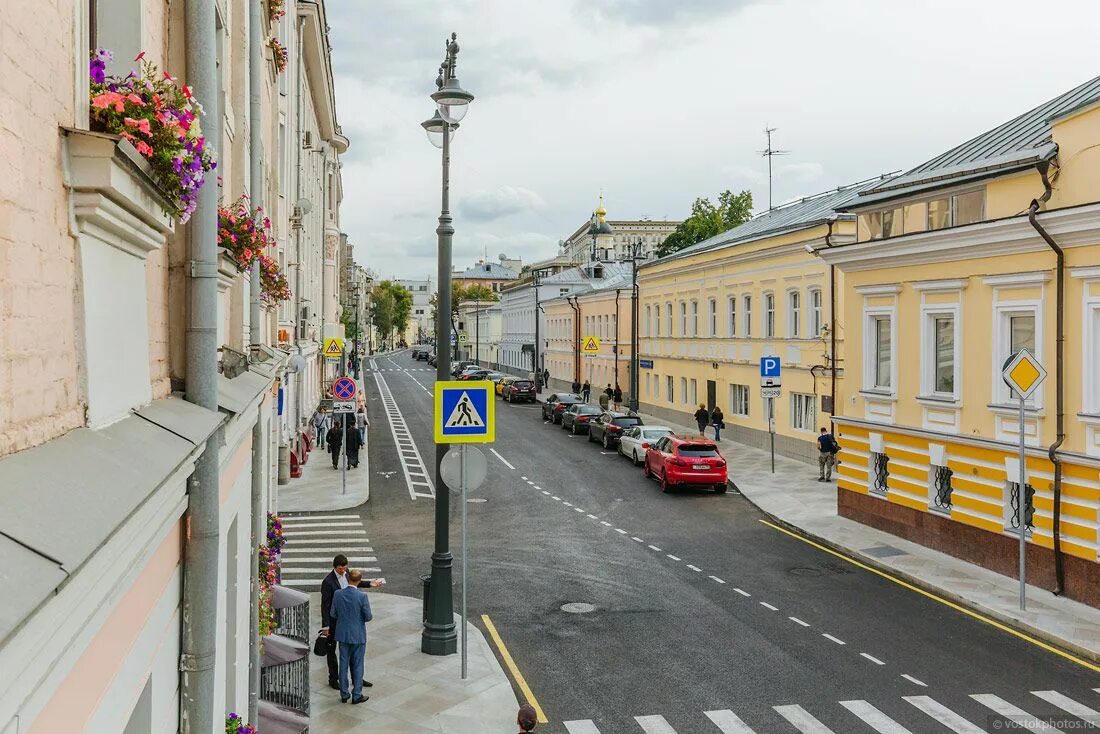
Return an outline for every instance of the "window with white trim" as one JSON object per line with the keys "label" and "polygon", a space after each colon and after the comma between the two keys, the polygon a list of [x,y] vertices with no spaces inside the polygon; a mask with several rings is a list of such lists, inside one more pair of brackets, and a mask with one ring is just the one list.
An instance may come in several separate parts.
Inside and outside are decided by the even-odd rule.
{"label": "window with white trim", "polygon": [[684,300],[679,302],[680,312],[680,331],[679,335],[683,337],[688,335],[687,304]]}
{"label": "window with white trim", "polygon": [[667,336],[673,336],[673,308],[671,302],[668,302],[665,307],[665,320],[666,326],[665,330]]}
{"label": "window with white trim", "polygon": [[957,388],[960,384],[959,328],[960,324],[957,305],[939,307],[928,307],[923,310],[924,321],[921,332],[921,354],[922,394],[939,398],[954,399],[958,397]]}
{"label": "window with white trim", "polygon": [[680,381],[681,403],[688,404],[687,378],[682,377],[681,376]]}
{"label": "window with white trim", "polygon": [[698,337],[700,333],[699,330],[699,305],[697,300],[691,300],[691,336]]}
{"label": "window with white trim", "polygon": [[775,298],[773,293],[767,293],[764,297],[764,338],[774,338],[775,334]]}
{"label": "window with white trim", "polygon": [[666,377],[666,398],[669,403],[674,403],[674,377],[670,375]]}
{"label": "window with white trim", "polygon": [[752,338],[752,299],[751,295],[744,295],[743,300],[744,337]]}
{"label": "window with white trim", "polygon": [[708,304],[708,331],[707,336],[714,337],[717,335],[717,300],[711,297]]}
{"label": "window with white trim", "polygon": [[878,391],[893,392],[894,378],[894,361],[895,348],[893,336],[893,309],[869,310],[865,312],[866,316],[864,340],[864,389]]}
{"label": "window with white trim", "polygon": [[[997,315],[994,338],[994,363],[996,375],[994,381],[994,393],[996,401],[1002,403],[1014,402],[1018,399],[1017,394],[1006,385],[1000,375],[1002,365],[1015,353],[1025,348],[1032,352],[1037,358],[1042,359],[1040,352],[1037,348],[1039,341],[1037,337],[1037,316],[1039,307],[1037,302],[1033,304],[1016,303],[999,305],[996,311]],[[1038,390],[1027,400],[1028,404],[1034,406],[1042,390]]]}
{"label": "window with white trim", "polygon": [[696,379],[692,378],[689,382],[690,400],[689,402],[693,405],[697,403],[697,383]]}
{"label": "window with white trim", "polygon": [[728,299],[728,337],[734,337],[737,335],[737,300],[736,296],[730,296]]}
{"label": "window with white trim", "polygon": [[810,289],[811,323],[811,331],[809,336],[813,338],[817,338],[821,336],[824,325],[823,318],[823,292],[819,289]]}
{"label": "window with white trim", "polygon": [[1083,404],[1085,412],[1094,415],[1100,414],[1100,296],[1086,302],[1084,330],[1084,339],[1086,363],[1089,367],[1085,370],[1086,376],[1085,380]]}
{"label": "window with white trim", "polygon": [[736,415],[745,416],[749,416],[749,389],[747,385],[731,384],[729,387],[729,405],[731,414]]}
{"label": "window with white trim", "polygon": [[791,425],[793,429],[811,432],[815,431],[815,396],[810,394],[791,393]]}
{"label": "window with white trim", "polygon": [[787,320],[788,324],[788,337],[798,339],[801,335],[801,293],[797,290],[790,290],[787,296],[788,316]]}
{"label": "window with white trim", "polygon": [[652,325],[651,321],[652,315],[651,310],[651,306],[647,305],[645,312],[645,319],[644,323],[645,327],[645,336],[652,336]]}

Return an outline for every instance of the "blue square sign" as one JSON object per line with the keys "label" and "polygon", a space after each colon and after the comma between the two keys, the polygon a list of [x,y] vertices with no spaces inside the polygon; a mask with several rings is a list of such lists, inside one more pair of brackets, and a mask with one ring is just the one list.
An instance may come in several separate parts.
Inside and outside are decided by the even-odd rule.
{"label": "blue square sign", "polygon": [[763,378],[779,378],[781,373],[781,362],[779,356],[763,356],[760,361],[760,376]]}
{"label": "blue square sign", "polygon": [[495,440],[495,414],[494,385],[488,381],[446,381],[435,383],[435,407],[434,426],[435,440],[440,443],[489,443]]}

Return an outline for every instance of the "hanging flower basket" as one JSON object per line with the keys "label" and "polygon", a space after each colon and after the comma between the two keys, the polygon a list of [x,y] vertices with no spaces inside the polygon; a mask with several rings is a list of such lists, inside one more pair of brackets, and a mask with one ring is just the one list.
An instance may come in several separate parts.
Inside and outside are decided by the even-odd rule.
{"label": "hanging flower basket", "polygon": [[227,207],[218,207],[218,243],[234,261],[241,272],[247,270],[261,253],[274,244],[271,234],[271,224],[261,208],[252,209],[247,195],[242,195],[235,203]]}
{"label": "hanging flower basket", "polygon": [[197,193],[205,182],[206,174],[216,167],[215,152],[207,145],[201,129],[202,108],[187,86],[179,86],[168,73],[161,74],[153,64],[144,60],[145,52],[140,53],[135,61],[140,62],[140,70],[132,70],[126,77],[108,76],[105,72],[106,64],[114,58],[109,50],[100,48],[92,52],[89,66],[90,124],[93,130],[117,135],[127,140],[149,162],[154,178],[172,207],[166,213],[186,223],[197,205]]}
{"label": "hanging flower basket", "polygon": [[256,734],[257,731],[255,727],[244,722],[242,717],[235,713],[231,713],[226,717],[225,724],[225,730],[226,734]]}
{"label": "hanging flower basket", "polygon": [[261,292],[261,299],[267,303],[276,303],[290,299],[291,295],[288,281],[280,269],[277,261],[261,253],[257,256],[260,266]]}
{"label": "hanging flower basket", "polygon": [[285,0],[268,0],[268,18],[270,23],[274,23],[286,15]]}
{"label": "hanging flower basket", "polygon": [[268,39],[267,45],[271,48],[277,71],[281,73],[285,71],[288,65],[289,57],[288,51],[276,38],[272,37]]}

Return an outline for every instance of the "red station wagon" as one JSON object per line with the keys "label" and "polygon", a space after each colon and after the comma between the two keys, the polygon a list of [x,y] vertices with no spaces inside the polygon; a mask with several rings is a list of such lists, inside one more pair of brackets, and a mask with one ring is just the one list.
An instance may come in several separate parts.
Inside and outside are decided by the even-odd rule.
{"label": "red station wagon", "polygon": [[673,435],[664,437],[646,449],[644,472],[646,477],[656,477],[665,493],[670,492],[673,486],[712,486],[717,493],[725,493],[727,489],[727,463],[712,440],[704,438],[684,438]]}

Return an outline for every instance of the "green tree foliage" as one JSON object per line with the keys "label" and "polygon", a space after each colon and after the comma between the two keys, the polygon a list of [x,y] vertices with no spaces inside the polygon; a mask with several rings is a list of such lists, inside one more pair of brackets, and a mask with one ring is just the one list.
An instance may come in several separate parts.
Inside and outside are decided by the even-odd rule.
{"label": "green tree foliage", "polygon": [[[452,320],[457,316],[460,304],[467,302],[494,302],[499,301],[499,294],[493,292],[491,288],[480,284],[474,284],[464,287],[456,281],[452,281],[452,297],[451,302]],[[430,300],[432,320],[436,320],[438,315],[437,294],[433,294]]]}
{"label": "green tree foliage", "polygon": [[411,292],[399,284],[386,280],[377,284],[372,293],[372,314],[375,327],[381,339],[388,339],[393,333],[404,334],[408,320],[412,310],[413,301]]}
{"label": "green tree foliage", "polygon": [[678,226],[658,247],[656,253],[658,257],[663,257],[727,231],[747,221],[752,216],[752,195],[750,191],[744,190],[736,194],[727,189],[719,194],[717,205],[702,196],[693,202],[691,215]]}

